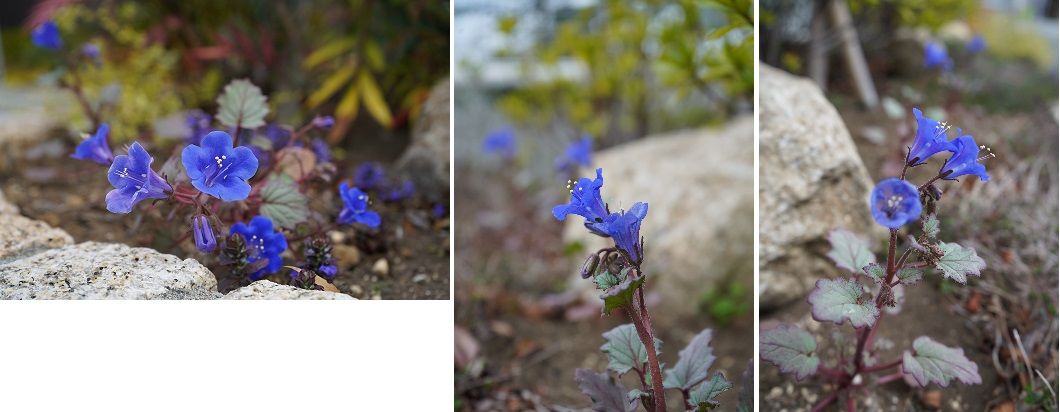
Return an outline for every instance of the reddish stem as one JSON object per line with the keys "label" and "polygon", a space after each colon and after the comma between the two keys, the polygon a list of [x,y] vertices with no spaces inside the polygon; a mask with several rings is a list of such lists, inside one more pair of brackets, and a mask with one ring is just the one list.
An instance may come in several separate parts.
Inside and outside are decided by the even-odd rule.
{"label": "reddish stem", "polygon": [[818,412],[823,410],[827,406],[833,402],[838,398],[838,392],[833,392],[828,396],[823,399],[819,402],[812,408],[811,412]]}
{"label": "reddish stem", "polygon": [[885,364],[877,365],[871,367],[867,367],[861,372],[866,373],[873,373],[889,369],[898,366],[902,363],[902,359],[898,359],[891,362]]}
{"label": "reddish stem", "polygon": [[[663,380],[659,363],[655,349],[654,340],[651,334],[647,330],[635,308],[638,304],[634,302],[634,307],[627,307],[626,311],[631,320],[634,325],[640,339],[644,345],[647,353],[648,364],[652,379],[652,390],[654,403],[656,412],[666,412],[665,400],[665,396],[662,385]],[[639,296],[635,296],[634,301],[640,300]]]}

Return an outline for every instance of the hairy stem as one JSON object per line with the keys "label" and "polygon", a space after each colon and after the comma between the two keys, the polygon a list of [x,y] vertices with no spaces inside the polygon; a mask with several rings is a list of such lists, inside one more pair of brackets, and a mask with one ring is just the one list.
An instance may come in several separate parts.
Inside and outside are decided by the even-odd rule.
{"label": "hairy stem", "polygon": [[[885,313],[881,310],[876,320],[869,329],[864,329],[858,341],[858,345],[854,356],[855,368],[854,375],[860,374],[863,370],[863,353],[866,347],[870,345],[873,337],[878,326]],[[889,284],[892,282],[896,272],[897,272],[895,263],[898,233],[897,229],[891,229],[888,250],[886,277],[883,284]],[[882,309],[882,302],[877,301],[876,305],[878,309]]]}
{"label": "hairy stem", "polygon": [[666,412],[665,400],[665,396],[662,385],[663,380],[655,348],[653,337],[644,320],[647,316],[646,310],[642,313],[646,316],[642,317],[638,314],[637,306],[643,307],[643,295],[640,288],[634,298],[633,307],[627,307],[626,311],[636,329],[638,336],[645,347],[647,354],[649,370],[651,374],[653,399],[656,412]]}

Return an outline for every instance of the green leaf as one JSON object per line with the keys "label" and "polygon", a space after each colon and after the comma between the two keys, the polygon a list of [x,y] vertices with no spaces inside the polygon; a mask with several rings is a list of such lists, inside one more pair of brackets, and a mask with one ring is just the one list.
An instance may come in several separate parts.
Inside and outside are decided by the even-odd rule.
{"label": "green leaf", "polygon": [[634,292],[643,284],[645,277],[641,276],[633,277],[629,276],[625,276],[620,283],[605,290],[600,297],[604,302],[603,314],[609,315],[612,310],[619,308],[632,303]]}
{"label": "green leaf", "polygon": [[320,64],[332,59],[351,49],[355,46],[356,42],[353,37],[347,37],[326,43],[320,48],[314,51],[304,59],[302,65],[307,70],[314,68]]}
{"label": "green leaf", "polygon": [[902,372],[912,377],[920,385],[924,387],[933,382],[946,387],[950,381],[954,379],[966,384],[978,384],[982,383],[976,364],[965,357],[962,348],[951,348],[936,342],[926,336],[922,336],[913,341],[913,352],[905,351],[903,355]]}
{"label": "green leaf", "polygon": [[911,285],[915,284],[921,280],[923,275],[921,269],[907,267],[899,270],[896,275],[902,284]]}
{"label": "green leaf", "polygon": [[936,238],[939,233],[940,229],[940,222],[935,214],[930,214],[927,218],[923,219],[922,228],[924,232],[928,237],[933,239]]}
{"label": "green leaf", "polygon": [[817,281],[815,289],[808,295],[808,300],[812,307],[812,317],[818,321],[831,321],[837,324],[841,324],[848,319],[855,328],[869,326],[874,322],[879,315],[879,311],[871,299],[865,299],[862,287],[854,278],[849,279],[822,279]]}
{"label": "green leaf", "polygon": [[691,392],[689,400],[695,409],[693,410],[702,412],[710,410],[719,406],[719,403],[714,399],[721,393],[732,388],[732,383],[727,380],[722,373],[718,372],[713,375],[710,380],[706,381],[697,387]]}
{"label": "green leaf", "polygon": [[788,324],[784,324],[775,328],[764,331],[760,334],[760,355],[762,359],[774,364],[784,373],[792,373],[799,381],[816,373],[820,360],[815,354],[817,344],[813,336],[798,327]]}
{"label": "green leaf", "polygon": [[665,378],[663,383],[665,388],[688,390],[707,378],[708,370],[716,358],[713,354],[710,344],[712,333],[711,329],[706,329],[694,336],[685,348],[679,352],[679,359],[673,368],[665,371]]}
{"label": "green leaf", "polygon": [[636,410],[636,404],[627,400],[625,391],[620,382],[613,382],[607,373],[596,374],[593,370],[578,368],[575,373],[575,379],[582,393],[589,397],[593,401],[592,410],[600,412],[631,412]]}
{"label": "green leaf", "polygon": [[863,273],[876,283],[881,283],[886,278],[886,273],[883,267],[876,263],[871,263],[867,265],[862,269]]}
{"label": "green leaf", "polygon": [[269,112],[266,98],[259,88],[246,79],[237,79],[226,85],[222,93],[216,100],[219,106],[218,113],[218,120],[227,127],[253,128],[259,127],[265,124],[264,118]]}
{"label": "green leaf", "polygon": [[391,112],[376,82],[367,71],[362,71],[358,78],[358,87],[362,96],[364,105],[369,114],[381,125],[385,127],[390,127],[392,123],[392,117]]}
{"label": "green leaf", "polygon": [[357,71],[357,65],[352,63],[344,66],[327,77],[323,82],[320,87],[311,93],[306,101],[306,105],[310,108],[314,108],[318,106],[329,99],[338,92],[341,87],[349,82]]}
{"label": "green leaf", "polygon": [[[647,351],[640,339],[633,324],[623,324],[603,334],[606,341],[601,347],[601,351],[607,353],[609,362],[608,368],[621,376],[635,367],[644,371],[644,365],[647,361]],[[660,352],[661,341],[656,338],[656,354]]]}
{"label": "green leaf", "polygon": [[943,276],[962,284],[967,282],[966,275],[972,275],[979,276],[982,269],[986,268],[985,261],[979,257],[974,249],[965,247],[955,243],[939,242],[938,247],[943,253],[943,255],[936,264],[936,268],[942,272]]}
{"label": "green leaf", "polygon": [[595,276],[595,282],[598,289],[607,289],[617,285],[621,282],[618,277],[608,271],[604,270]]}
{"label": "green leaf", "polygon": [[865,266],[876,261],[867,241],[846,230],[840,229],[836,229],[831,232],[828,239],[831,245],[832,249],[827,255],[836,263],[838,267],[845,269],[852,273],[860,272]]}
{"label": "green leaf", "polygon": [[261,190],[262,202],[260,209],[261,214],[270,218],[278,226],[290,229],[294,229],[297,224],[307,220],[309,211],[307,206],[308,200],[298,189],[291,177],[284,174],[275,174],[265,184]]}

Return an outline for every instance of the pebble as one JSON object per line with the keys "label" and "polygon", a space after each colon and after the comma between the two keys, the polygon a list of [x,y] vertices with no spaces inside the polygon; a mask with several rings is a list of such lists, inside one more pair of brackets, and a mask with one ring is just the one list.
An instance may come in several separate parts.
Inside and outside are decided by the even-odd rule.
{"label": "pebble", "polygon": [[346,237],[345,233],[336,230],[328,231],[328,235],[333,245],[341,245],[345,243]]}
{"label": "pebble", "polygon": [[377,295],[373,295],[371,299],[374,300],[382,300],[382,296],[379,294],[375,294]]}
{"label": "pebble", "polygon": [[411,280],[415,283],[422,283],[427,281],[429,277],[425,274],[416,274]]}
{"label": "pebble", "polygon": [[359,296],[363,295],[364,292],[362,287],[358,285],[351,285],[349,289],[349,290],[352,295]]}
{"label": "pebble", "polygon": [[332,252],[340,265],[344,268],[348,269],[358,264],[361,259],[361,252],[356,247],[340,244],[335,244]]}
{"label": "pebble", "polygon": [[381,258],[373,264],[372,270],[373,272],[382,276],[387,276],[389,273],[389,264],[385,258]]}

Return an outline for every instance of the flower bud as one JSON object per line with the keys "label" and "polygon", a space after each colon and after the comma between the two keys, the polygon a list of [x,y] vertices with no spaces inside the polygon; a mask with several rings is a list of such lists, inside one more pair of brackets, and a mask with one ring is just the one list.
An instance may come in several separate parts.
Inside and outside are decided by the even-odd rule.
{"label": "flower bud", "polygon": [[600,259],[598,254],[591,254],[586,260],[583,264],[581,272],[581,276],[584,280],[590,277],[596,272]]}
{"label": "flower bud", "polygon": [[215,235],[207,217],[204,215],[199,215],[193,218],[193,229],[196,246],[202,253],[211,253],[216,249],[217,245]]}

